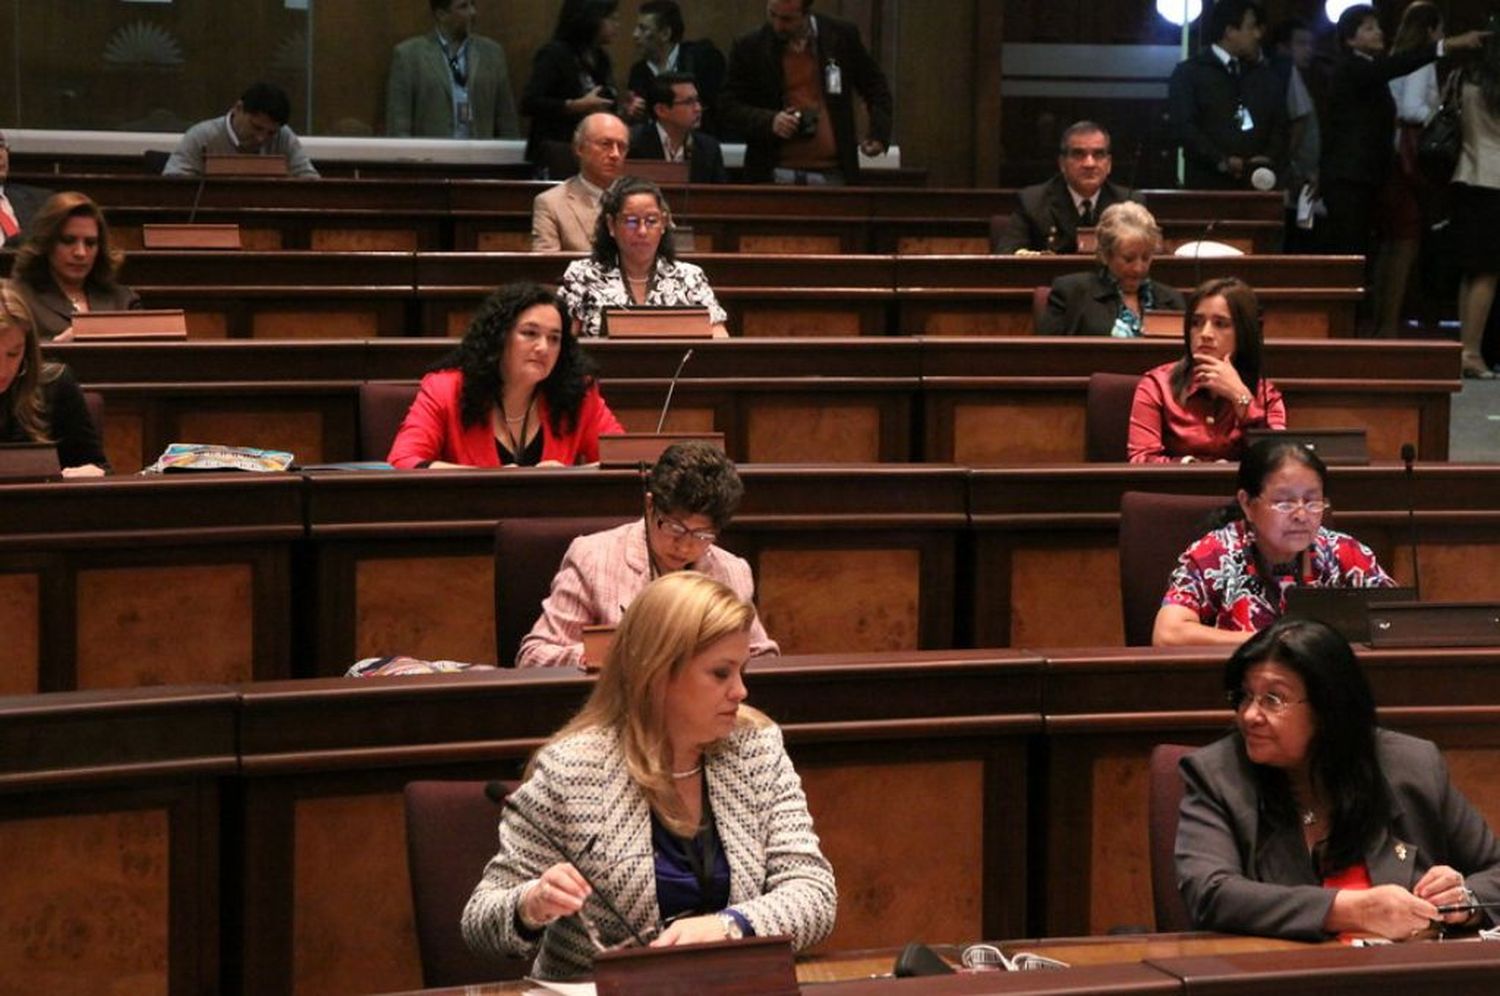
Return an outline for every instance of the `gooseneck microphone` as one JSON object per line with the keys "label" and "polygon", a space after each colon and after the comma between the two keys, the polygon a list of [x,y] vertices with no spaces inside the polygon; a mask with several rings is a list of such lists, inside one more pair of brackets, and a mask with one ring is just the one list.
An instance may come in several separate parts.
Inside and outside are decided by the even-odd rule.
{"label": "gooseneck microphone", "polygon": [[1411,442],[1401,444],[1400,455],[1404,465],[1407,488],[1408,520],[1410,553],[1412,561],[1413,583],[1417,601],[1421,601],[1420,572],[1418,554],[1418,536],[1415,516],[1414,463],[1417,449]]}
{"label": "gooseneck microphone", "polygon": [[1202,284],[1201,260],[1204,244],[1217,226],[1219,219],[1215,218],[1209,221],[1200,234],[1194,245],[1194,251],[1193,255],[1195,275],[1194,288]]}
{"label": "gooseneck microphone", "polygon": [[693,348],[688,348],[682,357],[671,380],[664,404],[655,431],[658,435],[662,432],[678,380],[687,362],[693,354]]}
{"label": "gooseneck microphone", "polygon": [[632,938],[639,946],[646,947],[646,940],[620,912],[606,893],[601,891],[566,847],[558,841],[510,798],[503,783],[499,781],[489,781],[483,789],[489,799],[515,814],[550,847],[578,872],[607,911],[628,930]]}
{"label": "gooseneck microphone", "polygon": [[196,216],[208,177],[206,171],[200,175],[195,192],[189,216],[187,220],[187,224],[193,224],[195,220]]}

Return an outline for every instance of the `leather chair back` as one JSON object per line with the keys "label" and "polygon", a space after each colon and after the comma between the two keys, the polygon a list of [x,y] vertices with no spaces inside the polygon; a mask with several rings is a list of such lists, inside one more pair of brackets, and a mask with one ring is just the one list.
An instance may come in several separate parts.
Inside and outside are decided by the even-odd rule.
{"label": "leather chair back", "polygon": [[368,461],[385,461],[406,414],[417,395],[419,387],[418,382],[365,382],[359,386],[358,407],[360,459]]}
{"label": "leather chair back", "polygon": [[1226,504],[1228,499],[1213,496],[1126,492],[1121,496],[1119,542],[1120,585],[1126,643],[1132,646],[1150,646],[1154,620],[1169,578],[1181,554],[1187,546],[1206,532],[1205,521],[1213,510]]}

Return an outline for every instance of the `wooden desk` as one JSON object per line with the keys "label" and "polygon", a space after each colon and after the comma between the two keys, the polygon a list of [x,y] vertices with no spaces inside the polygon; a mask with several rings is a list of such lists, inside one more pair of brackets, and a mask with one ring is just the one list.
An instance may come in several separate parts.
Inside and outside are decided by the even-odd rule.
{"label": "wooden desk", "polygon": [[0,519],[0,629],[6,649],[0,656],[0,694],[285,678],[292,674],[292,544],[304,535],[302,484],[295,476],[222,474],[178,476],[171,480],[94,479],[55,484],[7,485],[0,489],[5,513]]}
{"label": "wooden desk", "polygon": [[[733,339],[696,343],[674,399],[668,425],[678,430],[724,432],[731,457],[747,462],[955,462],[969,465],[1070,463],[1083,458],[1087,377],[1092,371],[1141,372],[1180,354],[1176,342],[1023,336],[1001,339],[938,337],[866,337],[851,339]],[[358,459],[357,388],[364,380],[414,380],[453,347],[449,339],[326,341],[48,344],[47,355],[71,364],[85,385],[105,396],[105,446],[117,471],[133,471],[155,458],[168,443],[189,437],[292,450],[306,463]],[[1293,425],[1366,427],[1374,459],[1395,460],[1403,442],[1414,441],[1422,461],[1446,460],[1451,396],[1459,387],[1457,344],[1443,342],[1272,340],[1266,346],[1266,364],[1289,399]],[[606,397],[627,428],[653,430],[673,372],[686,347],[681,343],[593,340],[584,346],[600,363]]]}
{"label": "wooden desk", "polygon": [[[974,470],[970,482],[971,523],[975,531],[973,598],[960,629],[976,646],[1120,645],[1123,641],[1117,548],[1119,496],[1128,490],[1231,496],[1234,489],[1232,466],[1141,466],[1093,465]],[[1424,600],[1500,600],[1500,516],[1492,499],[1500,485],[1500,469],[1490,465],[1422,464],[1414,473]],[[1352,533],[1375,549],[1380,560],[1399,580],[1411,579],[1405,473],[1399,464],[1332,468],[1329,493],[1335,507],[1330,526]]]}
{"label": "wooden desk", "polygon": [[[307,511],[317,612],[309,673],[337,675],[359,657],[400,652],[422,657],[495,662],[492,533],[497,520],[504,517],[633,514],[640,508],[640,479],[633,471],[576,470],[554,471],[316,474],[308,478]],[[965,469],[939,466],[867,467],[761,465],[742,468],[747,495],[722,545],[749,560],[756,576],[758,611],[786,652],[911,650],[952,646],[957,553],[967,525]]]}

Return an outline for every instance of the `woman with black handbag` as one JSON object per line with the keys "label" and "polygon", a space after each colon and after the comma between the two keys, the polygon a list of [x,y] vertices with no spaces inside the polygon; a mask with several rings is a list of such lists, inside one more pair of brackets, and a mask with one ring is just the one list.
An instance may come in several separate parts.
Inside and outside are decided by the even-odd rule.
{"label": "woman with black handbag", "polygon": [[1461,153],[1453,177],[1453,233],[1463,274],[1458,301],[1463,351],[1462,370],[1465,377],[1490,380],[1496,376],[1481,355],[1481,345],[1500,274],[1500,245],[1494,234],[1500,227],[1500,35],[1491,31],[1477,59],[1464,69],[1460,84],[1462,135]]}

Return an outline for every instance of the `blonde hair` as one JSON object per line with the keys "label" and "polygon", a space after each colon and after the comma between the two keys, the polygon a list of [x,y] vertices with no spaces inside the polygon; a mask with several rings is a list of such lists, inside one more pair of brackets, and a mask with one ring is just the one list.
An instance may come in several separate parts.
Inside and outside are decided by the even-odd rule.
{"label": "blonde hair", "polygon": [[59,364],[42,363],[40,344],[31,308],[24,293],[15,281],[0,279],[0,326],[20,329],[24,337],[22,367],[5,393],[8,399],[6,419],[20,426],[26,437],[34,442],[55,442],[50,436],[50,421],[41,386],[55,379],[62,370]]}
{"label": "blonde hair", "polygon": [[[550,743],[584,731],[599,729],[615,732],[624,755],[627,770],[654,811],[673,832],[688,838],[700,828],[688,819],[671,779],[672,754],[665,716],[666,685],[693,658],[726,636],[750,630],[755,610],[722,583],[696,572],[683,571],[666,574],[649,584],[631,604],[618,629],[593,692],[579,712],[550,739]],[[769,722],[760,712],[741,705],[739,724],[759,725]]]}
{"label": "blonde hair", "polygon": [[1110,206],[1101,213],[1096,231],[1098,260],[1106,265],[1118,244],[1127,238],[1138,237],[1146,239],[1150,245],[1153,253],[1160,251],[1162,244],[1162,232],[1154,218],[1144,206],[1132,201],[1125,201]]}

